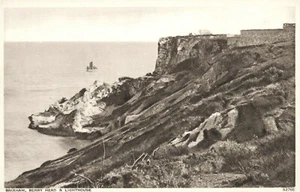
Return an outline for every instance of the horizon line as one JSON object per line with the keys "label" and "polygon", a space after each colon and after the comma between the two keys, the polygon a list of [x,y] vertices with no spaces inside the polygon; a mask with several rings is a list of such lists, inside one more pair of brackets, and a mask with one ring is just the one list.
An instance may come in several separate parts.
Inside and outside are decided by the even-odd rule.
{"label": "horizon line", "polygon": [[131,40],[127,41],[96,41],[98,40],[94,41],[85,41],[81,40],[75,41],[57,41],[59,40],[51,41],[26,41],[20,40],[22,41],[2,41],[5,43],[82,43],[80,42],[85,43],[121,43],[119,42],[126,43],[157,43],[158,41],[159,40],[155,41],[138,41],[134,40],[130,41]]}

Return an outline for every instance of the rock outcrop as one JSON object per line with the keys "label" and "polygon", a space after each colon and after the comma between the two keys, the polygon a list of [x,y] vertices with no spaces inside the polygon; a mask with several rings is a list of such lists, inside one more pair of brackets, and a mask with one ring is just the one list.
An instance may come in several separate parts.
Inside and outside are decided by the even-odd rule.
{"label": "rock outcrop", "polygon": [[[227,47],[227,40],[222,36],[170,37],[159,39],[158,54],[155,72],[151,75],[135,79],[125,78],[113,86],[103,85],[96,82],[89,89],[83,89],[73,97],[69,99],[64,99],[54,104],[45,112],[29,116],[30,127],[47,134],[74,136],[79,138],[95,140],[92,144],[84,148],[73,151],[36,169],[24,173],[14,180],[6,183],[6,187],[96,187],[96,181],[107,179],[108,175],[121,167],[133,164],[142,153],[152,154],[159,159],[176,155],[191,154],[208,150],[216,143],[230,140],[239,143],[249,142],[282,130],[288,130],[293,131],[295,126],[295,43],[291,41],[256,46],[234,47]],[[209,165],[212,170],[219,170],[215,166]]]}
{"label": "rock outcrop", "polygon": [[[116,83],[109,85],[105,83],[102,84],[96,80],[88,89],[84,88],[76,94],[70,99],[63,98],[49,107],[49,109],[43,112],[29,116],[30,123],[29,128],[38,130],[40,132],[45,134],[61,136],[75,136],[82,139],[88,134],[88,136],[93,135],[101,135],[102,127],[94,127],[88,126],[93,123],[95,117],[104,116],[108,114],[110,110],[125,103],[143,87],[145,83],[147,84],[150,78],[148,78],[148,81],[143,78],[136,79],[130,78],[125,78]],[[86,138],[90,140],[90,137]]]}
{"label": "rock outcrop", "polygon": [[190,152],[195,151],[199,151],[202,149],[206,149],[216,142],[221,140],[225,140],[229,139],[234,140],[240,142],[244,142],[252,139],[256,137],[263,137],[266,133],[266,129],[262,119],[259,114],[258,110],[250,104],[245,105],[241,105],[231,109],[221,112],[215,112],[197,127],[191,131],[185,132],[181,137],[177,138],[170,142],[169,146],[172,147],[181,148],[186,147]]}
{"label": "rock outcrop", "polygon": [[161,38],[158,43],[158,59],[157,57],[155,72],[159,74],[162,74],[179,71],[183,69],[194,69],[197,65],[205,71],[209,66],[202,63],[199,65],[201,61],[204,61],[207,57],[216,55],[221,52],[227,47],[227,43],[226,36],[191,36],[171,37]]}

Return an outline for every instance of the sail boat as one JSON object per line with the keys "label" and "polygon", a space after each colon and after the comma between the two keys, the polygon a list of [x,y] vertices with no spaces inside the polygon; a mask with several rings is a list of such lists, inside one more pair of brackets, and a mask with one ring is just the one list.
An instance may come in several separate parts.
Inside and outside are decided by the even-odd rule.
{"label": "sail boat", "polygon": [[88,72],[92,72],[97,70],[97,67],[93,65],[93,62],[90,62],[89,66],[87,66],[86,71]]}

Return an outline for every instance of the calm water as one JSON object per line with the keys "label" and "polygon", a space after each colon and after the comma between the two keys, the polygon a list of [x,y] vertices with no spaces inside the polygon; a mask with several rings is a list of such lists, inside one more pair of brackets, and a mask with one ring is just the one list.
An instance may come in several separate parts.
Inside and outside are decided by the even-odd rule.
{"label": "calm water", "polygon": [[[81,42],[75,43],[61,43],[5,43],[4,52],[4,82],[5,86],[4,97],[4,110],[5,170],[5,180],[7,181],[15,178],[23,172],[40,166],[44,162],[62,156],[72,147],[80,148],[89,143],[86,141],[81,141],[70,138],[54,137],[41,134],[33,130],[27,128],[29,123],[28,116],[35,113],[48,109],[49,105],[64,96],[69,97],[76,93],[82,88],[90,85],[96,80],[104,81],[110,83],[116,81],[118,77],[125,76],[138,77],[154,70],[157,53],[157,43],[85,43]],[[98,67],[98,71],[90,73],[85,72],[86,66],[91,60]]]}

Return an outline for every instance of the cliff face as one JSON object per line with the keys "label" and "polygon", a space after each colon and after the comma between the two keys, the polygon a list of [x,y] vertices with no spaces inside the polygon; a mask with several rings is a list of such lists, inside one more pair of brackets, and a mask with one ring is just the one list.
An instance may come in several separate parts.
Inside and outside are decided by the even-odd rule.
{"label": "cliff face", "polygon": [[[295,156],[293,145],[295,122],[295,45],[293,41],[249,47],[227,47],[227,40],[222,37],[189,37],[169,37],[160,39],[158,45],[158,55],[155,72],[151,75],[135,79],[128,78],[113,86],[94,84],[90,88],[82,90],[70,99],[64,99],[53,105],[45,112],[30,116],[30,127],[47,134],[65,135],[94,140],[91,145],[55,160],[44,163],[41,167],[24,173],[14,180],[6,183],[6,187],[170,187],[183,186],[187,187],[236,186],[236,178],[240,178],[242,184],[259,180],[277,178],[276,174],[266,169],[262,173],[251,175],[252,181],[245,172],[247,166],[243,164],[251,155],[266,156],[263,152],[269,142],[279,140],[284,145],[286,136],[290,143],[286,149],[291,161]],[[240,154],[248,154],[247,158],[243,159],[239,156],[232,160],[226,151],[231,146],[236,150],[250,149]],[[169,174],[178,174],[172,171],[180,169],[184,167],[178,176],[188,183],[180,184],[169,183],[172,179]],[[205,173],[209,182],[199,183],[198,175]],[[292,164],[280,165],[273,162],[272,166],[281,167],[279,171]],[[269,150],[268,154],[275,158],[279,151]],[[232,167],[240,167],[240,163],[244,169],[237,171]],[[294,185],[292,181],[281,185],[289,186]],[[208,156],[215,160],[214,164],[207,160]],[[255,166],[267,166],[265,162]],[[214,173],[224,173],[219,175],[209,176]],[[186,177],[186,166],[190,168]],[[237,164],[229,166],[230,161]],[[160,165],[159,171],[155,165]],[[218,183],[221,179],[226,182]],[[216,152],[211,153],[213,147]],[[256,159],[256,163],[261,161]]]}
{"label": "cliff face", "polygon": [[[171,37],[161,38],[158,43],[158,59],[157,57],[155,72],[159,74],[162,74],[174,72],[181,70],[196,67],[193,65],[198,65],[201,61],[205,60],[207,57],[216,55],[220,52],[227,47],[227,41],[225,37],[221,36],[183,36],[181,37]],[[207,68],[201,63],[201,67]]]}

